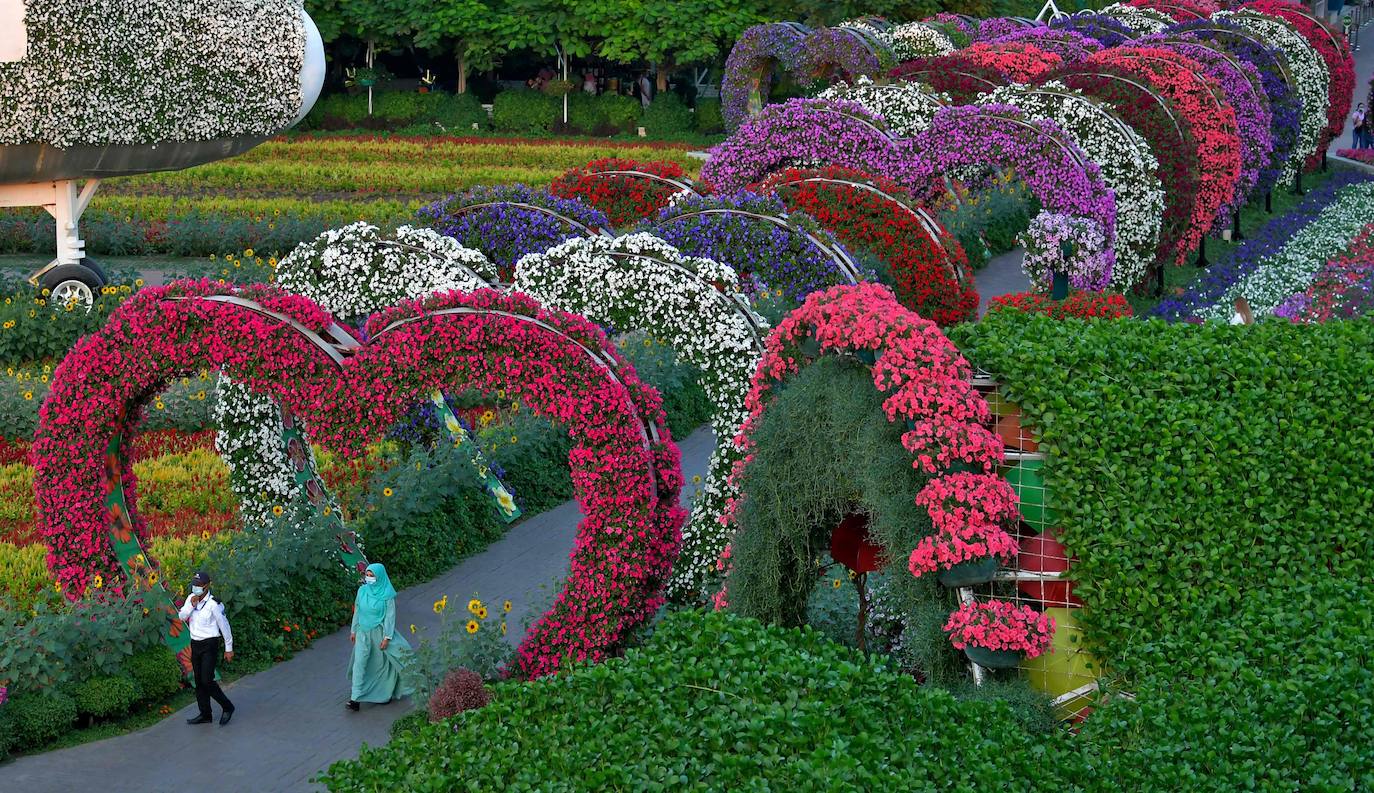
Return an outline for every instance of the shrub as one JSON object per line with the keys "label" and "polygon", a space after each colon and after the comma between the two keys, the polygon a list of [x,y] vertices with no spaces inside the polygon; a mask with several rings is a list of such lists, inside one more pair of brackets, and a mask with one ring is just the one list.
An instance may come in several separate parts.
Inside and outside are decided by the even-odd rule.
{"label": "shrub", "polygon": [[429,721],[437,722],[465,711],[485,707],[491,700],[491,695],[481,677],[471,670],[461,668],[450,671],[428,700]]}
{"label": "shrub", "polygon": [[532,515],[551,509],[572,497],[572,487],[568,456],[572,449],[572,443],[566,430],[536,416],[520,413],[510,424],[492,425],[479,433],[481,444],[488,452],[489,460],[507,472],[503,482],[515,495],[522,512]]}
{"label": "shrub", "polygon": [[486,110],[475,95],[471,93],[457,94],[431,93],[423,96],[438,97],[430,101],[434,106],[430,108],[425,120],[434,122],[453,134],[462,134],[474,129],[482,129],[488,126],[490,119]]}
{"label": "shrub", "polygon": [[143,701],[154,702],[161,701],[180,690],[182,681],[182,673],[174,655],[164,644],[147,649],[132,656],[126,664],[129,676],[137,685]]}
{"label": "shrub", "polygon": [[135,680],[131,677],[116,675],[88,678],[75,686],[73,691],[78,713],[96,718],[105,718],[123,714],[139,699],[141,693]]}
{"label": "shrub", "polygon": [[404,734],[414,733],[429,722],[428,713],[424,710],[415,710],[398,719],[391,724],[389,734],[393,740]]}
{"label": "shrub", "polygon": [[[568,96],[568,127],[573,131],[588,135],[597,134],[607,129],[609,125],[606,109],[597,98],[581,92]],[[561,98],[554,112],[559,122],[555,125],[561,127]]]}
{"label": "shrub", "polygon": [[30,692],[12,697],[2,710],[11,727],[13,738],[12,749],[21,750],[36,748],[60,736],[69,729],[78,716],[77,705],[70,695],[58,690]]}
{"label": "shrub", "polygon": [[548,133],[561,112],[561,102],[553,97],[533,91],[519,90],[502,92],[494,98],[491,122],[494,129],[501,132],[528,134],[537,134]]}
{"label": "shrub", "polygon": [[641,110],[641,103],[634,98],[613,93],[605,93],[596,98],[601,113],[604,117],[607,125],[617,132],[626,132],[631,130],[636,126]]}
{"label": "shrub", "polygon": [[695,108],[695,128],[697,132],[708,134],[716,134],[724,131],[724,124],[720,101],[716,99],[698,99]]}
{"label": "shrub", "polygon": [[643,111],[640,124],[645,127],[648,134],[653,136],[670,135],[679,135],[692,132],[694,121],[692,113],[677,95],[671,92],[664,92],[653,98],[649,107]]}

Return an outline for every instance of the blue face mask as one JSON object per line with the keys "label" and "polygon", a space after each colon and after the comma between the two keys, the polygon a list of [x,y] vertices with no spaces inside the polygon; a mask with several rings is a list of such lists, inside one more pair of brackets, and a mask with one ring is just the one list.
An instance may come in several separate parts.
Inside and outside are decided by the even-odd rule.
{"label": "blue face mask", "polygon": [[364,578],[364,582],[369,585],[375,585],[377,582],[377,578],[372,575],[366,575]]}
{"label": "blue face mask", "polygon": [[192,586],[192,593],[196,595],[204,594],[205,590],[205,587],[197,585]]}

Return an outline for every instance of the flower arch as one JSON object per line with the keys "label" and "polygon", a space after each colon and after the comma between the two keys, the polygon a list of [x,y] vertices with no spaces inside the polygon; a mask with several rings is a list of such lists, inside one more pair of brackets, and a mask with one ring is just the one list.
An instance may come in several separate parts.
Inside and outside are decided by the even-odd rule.
{"label": "flower arch", "polygon": [[1119,3],[1112,3],[1096,13],[1115,19],[1131,30],[1136,35],[1148,34],[1158,32],[1175,21],[1167,14],[1157,10]]}
{"label": "flower arch", "polygon": [[1164,14],[1176,22],[1186,22],[1209,18],[1211,14],[1220,9],[1216,4],[1202,0],[1128,0],[1126,5],[1143,9],[1147,9]]}
{"label": "flower arch", "polygon": [[948,98],[920,82],[910,81],[891,83],[876,83],[865,77],[861,77],[852,84],[832,86],[820,95],[820,99],[854,102],[863,107],[874,116],[881,117],[894,137],[907,138],[913,137],[928,126],[936,111],[950,102]]}
{"label": "flower arch", "polygon": [[[530,677],[552,673],[569,661],[597,661],[617,649],[627,632],[642,623],[663,603],[662,591],[678,548],[683,512],[677,502],[681,481],[678,451],[667,433],[658,395],[626,367],[599,329],[580,318],[543,310],[529,298],[484,291],[468,295],[454,293],[401,305],[371,319],[366,346],[332,323],[328,314],[304,298],[269,287],[224,288],[203,280],[147,289],[122,306],[103,330],[82,340],[57,368],[32,451],[41,531],[50,547],[49,566],[71,597],[81,596],[94,575],[148,589],[158,585],[156,564],[141,550],[142,530],[130,468],[121,441],[133,428],[140,405],[173,376],[202,367],[228,372],[251,389],[286,404],[309,426],[312,439],[340,450],[355,450],[429,393],[455,385],[514,394],[534,412],[565,424],[574,438],[573,477],[584,517],[571,555],[569,580],[550,610],[532,628],[519,649],[515,669]],[[342,550],[348,562],[360,563],[355,550],[345,540]],[[186,637],[177,622],[169,616],[169,635]]]}
{"label": "flower arch", "polygon": [[1102,50],[1104,45],[1096,39],[1075,30],[1042,26],[1037,26],[1016,31],[987,41],[989,45],[998,45],[1012,43],[1026,43],[1033,44],[1041,50],[1057,54],[1065,61],[1070,62],[1080,60],[1095,52]]}
{"label": "flower arch", "polygon": [[953,61],[968,62],[984,68],[989,68],[1001,75],[1004,81],[1019,83],[1029,83],[1038,79],[1062,64],[1065,60],[1063,56],[1039,46],[1039,42],[1019,40],[1004,41],[997,39],[990,41],[980,41],[948,57]]}
{"label": "flower arch", "polygon": [[776,70],[780,69],[786,73],[796,73],[801,63],[803,43],[811,29],[797,23],[782,22],[751,26],[743,32],[727,57],[721,90],[723,119],[727,130],[732,132],[751,116],[760,112],[767,103],[769,84]]}
{"label": "flower arch", "polygon": [[670,161],[653,161],[643,162],[622,158],[603,158],[570,169],[553,181],[549,191],[563,199],[580,201],[604,213],[610,222],[618,227],[627,226],[654,215],[673,200],[687,196],[700,194],[704,190],[687,177],[681,165]]}
{"label": "flower arch", "polygon": [[1005,76],[990,65],[959,58],[957,51],[949,55],[933,58],[917,58],[908,61],[891,70],[890,76],[899,80],[922,83],[934,91],[949,96],[954,104],[971,104],[981,96],[1007,84]]}
{"label": "flower arch", "polygon": [[684,256],[666,242],[645,232],[613,238],[573,239],[542,254],[527,255],[517,266],[513,288],[551,307],[580,314],[598,324],[649,331],[702,372],[701,383],[713,405],[711,424],[718,441],[683,535],[683,544],[669,589],[671,594],[693,600],[703,595],[708,574],[726,542],[720,521],[726,500],[736,495],[726,480],[739,455],[727,441],[737,433],[745,415],[744,402],[750,376],[761,357],[768,324],[751,309],[734,270],[713,260]]}
{"label": "flower arch", "polygon": [[1137,33],[1115,18],[1098,13],[1086,12],[1058,18],[1050,22],[1050,28],[1077,32],[1096,40],[1104,47],[1114,47],[1134,38]]}
{"label": "flower arch", "polygon": [[[1070,277],[1079,288],[1102,289],[1110,280],[1115,260],[1116,199],[1103,182],[1100,170],[1058,125],[1048,120],[1029,120],[1016,106],[991,105],[949,107],[938,112],[930,127],[913,141],[923,157],[921,175],[928,190],[939,184],[939,176],[953,168],[976,166],[1015,168],[1019,177],[1038,198],[1044,211],[1086,218],[1097,224],[1104,236],[1105,248],[1100,251],[1080,251],[1083,263]],[[1030,273],[1034,279],[1047,279],[1048,273]]]}
{"label": "flower arch", "polygon": [[900,62],[919,57],[933,57],[947,54],[955,50],[956,46],[947,34],[937,26],[923,22],[912,22],[896,26],[889,33],[895,59]]}
{"label": "flower arch", "polygon": [[880,73],[885,63],[890,64],[893,58],[890,46],[880,37],[858,28],[841,26],[814,30],[803,40],[796,70],[806,80],[829,82],[843,81],[848,82],[859,76],[870,76]]}
{"label": "flower arch", "polygon": [[1125,292],[1146,277],[1157,255],[1165,197],[1158,172],[1159,164],[1145,139],[1106,103],[1072,90],[1057,81],[1038,86],[1010,86],[998,89],[984,98],[986,103],[1015,106],[1031,118],[1041,118],[1054,122],[1100,168],[1104,185],[1113,192],[1116,203],[1116,259],[1112,272],[1111,287]]}
{"label": "flower arch", "polygon": [[913,153],[908,143],[892,135],[881,118],[857,103],[841,100],[793,99],[785,103],[770,106],[741,126],[727,140],[710,149],[710,158],[702,170],[702,177],[717,190],[727,192],[741,189],[764,178],[772,171],[801,164],[835,164],[870,172],[904,184],[915,166]]}
{"label": "flower arch", "polygon": [[898,184],[857,171],[832,166],[824,169],[791,169],[770,176],[758,189],[779,196],[791,211],[804,212],[830,231],[851,250],[870,250],[885,266],[901,303],[940,324],[947,325],[974,319],[979,297],[964,252],[958,241]]}

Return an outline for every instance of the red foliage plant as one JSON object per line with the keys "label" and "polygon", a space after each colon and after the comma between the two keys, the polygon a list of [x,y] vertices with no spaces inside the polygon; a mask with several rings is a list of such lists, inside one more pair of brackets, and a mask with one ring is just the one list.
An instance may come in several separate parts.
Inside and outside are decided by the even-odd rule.
{"label": "red foliage plant", "polygon": [[448,672],[444,679],[431,696],[428,702],[429,717],[431,722],[438,722],[464,711],[485,707],[491,701],[491,695],[480,676],[467,668],[458,668]]}

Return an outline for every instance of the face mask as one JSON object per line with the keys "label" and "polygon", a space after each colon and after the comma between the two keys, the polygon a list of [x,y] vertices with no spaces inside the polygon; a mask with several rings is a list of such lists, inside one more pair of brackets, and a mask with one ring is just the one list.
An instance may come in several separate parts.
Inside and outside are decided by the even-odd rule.
{"label": "face mask", "polygon": [[365,583],[369,585],[375,584],[377,582],[377,578],[372,575],[368,575],[364,577]]}
{"label": "face mask", "polygon": [[193,594],[199,595],[204,594],[205,590],[204,586],[194,585],[192,589]]}

